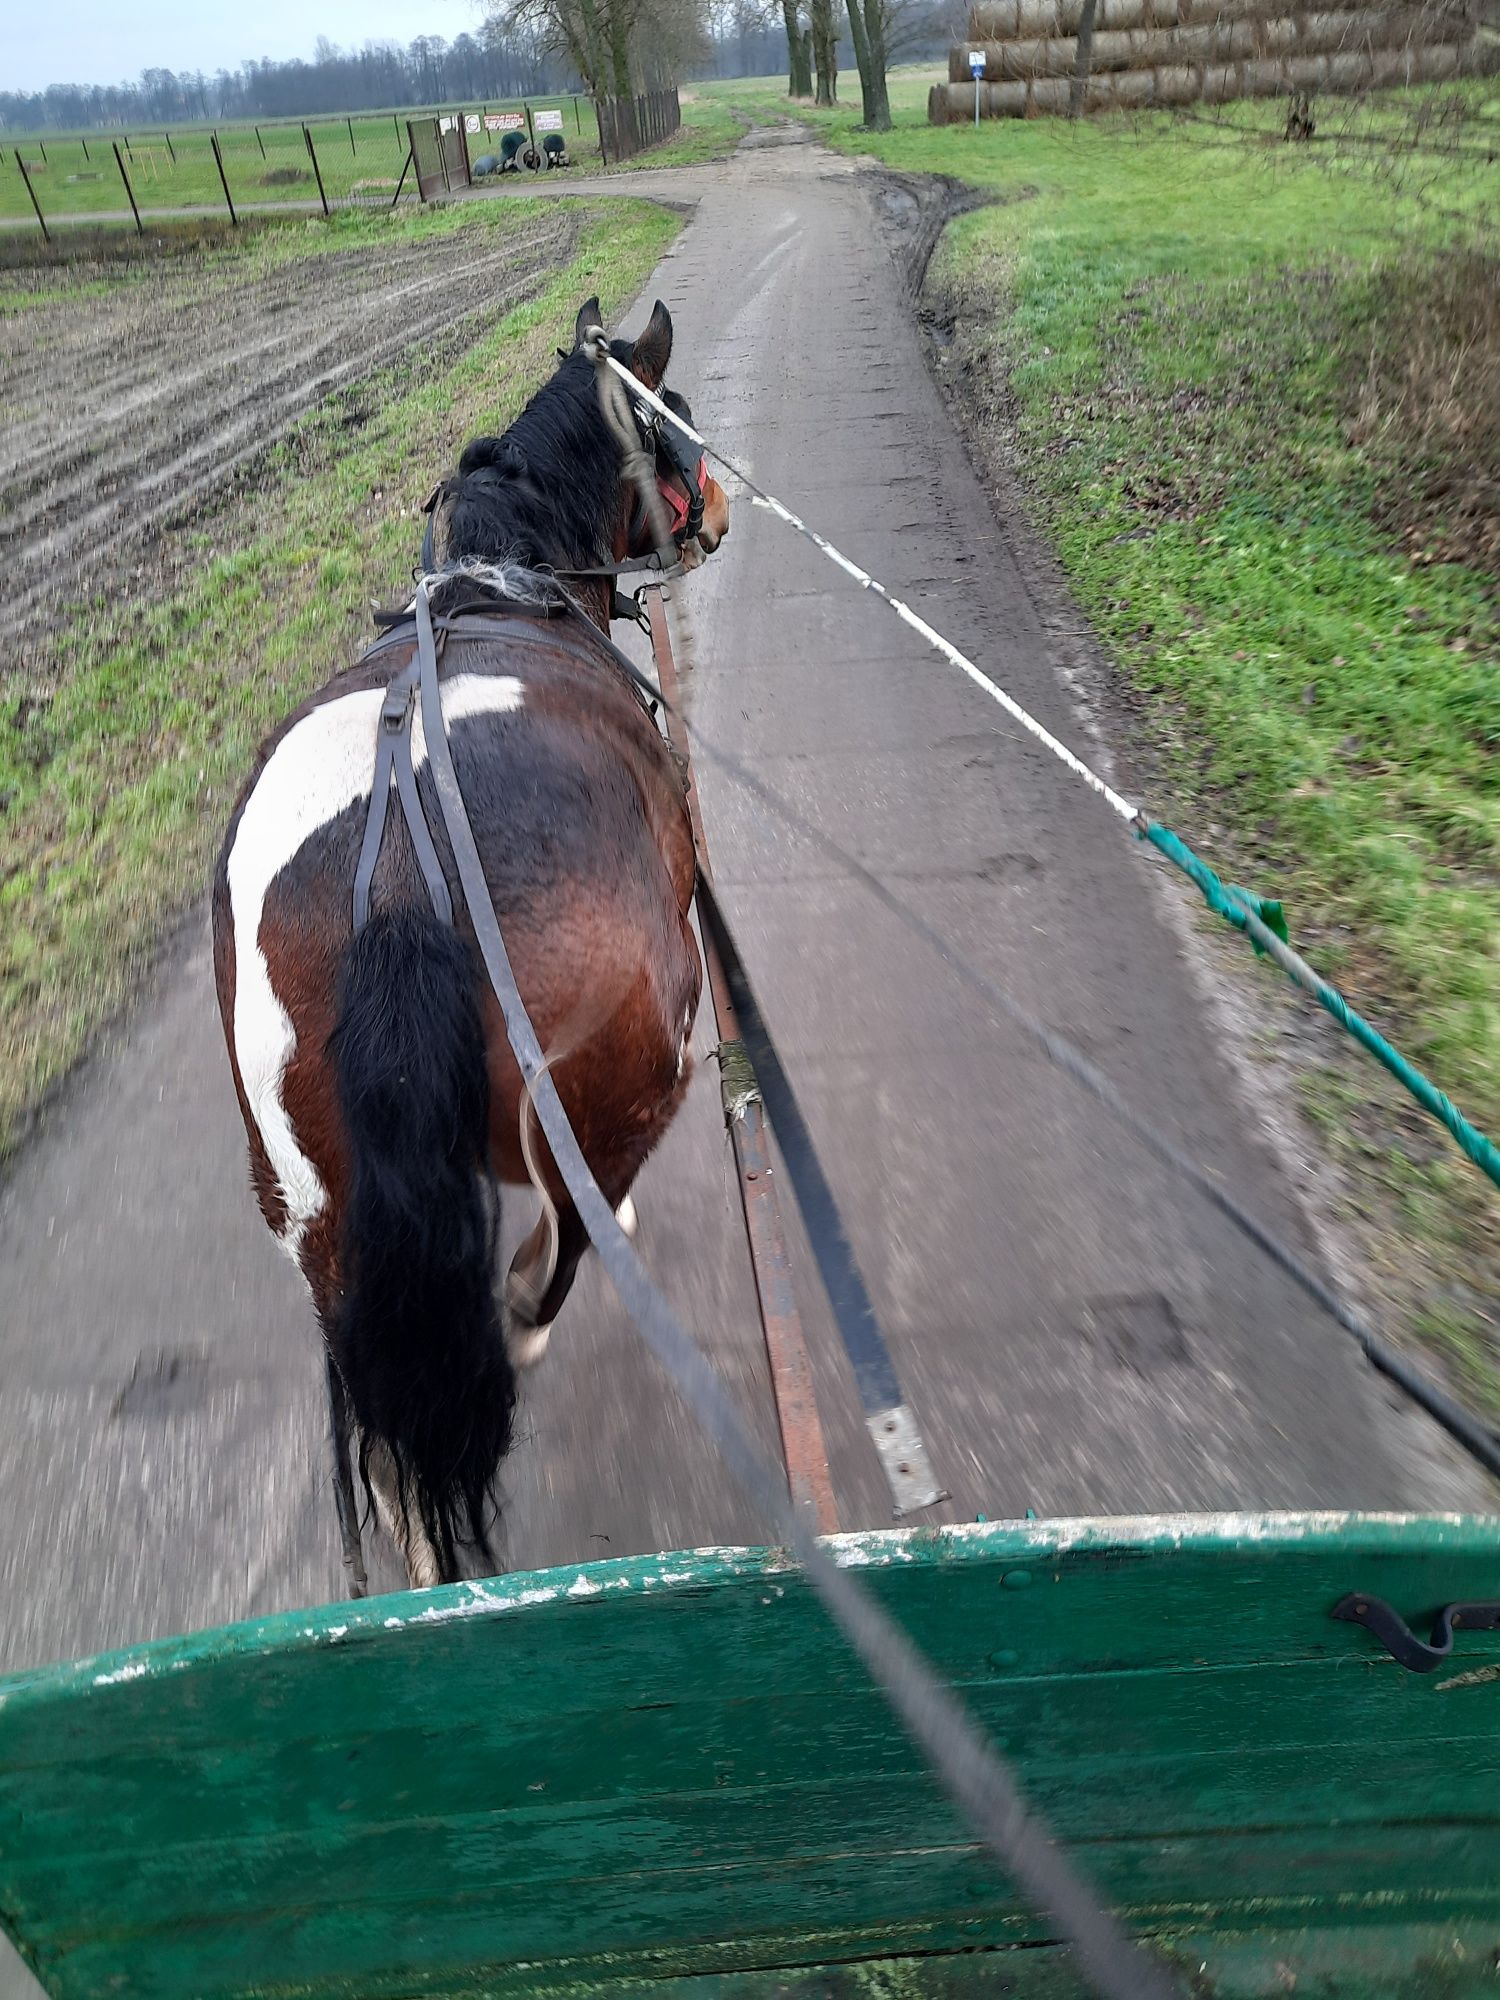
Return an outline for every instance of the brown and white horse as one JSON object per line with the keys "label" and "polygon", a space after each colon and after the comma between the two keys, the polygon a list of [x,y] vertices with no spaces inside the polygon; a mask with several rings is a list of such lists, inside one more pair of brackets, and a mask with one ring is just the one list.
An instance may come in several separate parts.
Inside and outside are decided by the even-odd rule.
{"label": "brown and white horse", "polygon": [[[380,711],[388,682],[413,657],[415,636],[402,634],[309,697],[265,744],[226,833],[214,881],[213,924],[218,995],[258,1201],[268,1224],[307,1279],[331,1359],[330,1388],[348,1398],[363,1476],[417,1586],[453,1578],[463,1544],[491,1559],[486,1527],[495,1477],[511,1436],[518,1362],[538,1358],[587,1242],[530,1116],[496,1001],[486,985],[428,772],[420,715],[412,723],[412,764],[456,915],[451,926],[435,915],[406,824],[391,811],[373,883],[372,917],[356,934],[350,897],[371,799]],[[649,550],[649,526],[627,487],[581,342],[600,321],[593,300],[580,312],[573,350],[503,438],[475,440],[437,504],[435,612],[480,595],[506,613],[445,631],[440,686],[455,765],[517,981],[588,1163],[610,1202],[620,1205],[685,1092],[702,968],[688,919],[696,868],[682,777],[653,721],[605,644],[614,589],[606,576],[581,577],[573,588],[588,615],[558,615],[554,572],[600,572]],[[500,1182],[540,1187],[544,1214],[514,1257],[505,1287],[510,1346],[492,1282]],[[642,336],[612,349],[650,389],[659,389],[671,354],[671,317],[659,302]],[[711,552],[728,528],[725,497],[701,468],[700,548]],[[692,482],[662,450],[657,468],[664,495],[685,521]]]}

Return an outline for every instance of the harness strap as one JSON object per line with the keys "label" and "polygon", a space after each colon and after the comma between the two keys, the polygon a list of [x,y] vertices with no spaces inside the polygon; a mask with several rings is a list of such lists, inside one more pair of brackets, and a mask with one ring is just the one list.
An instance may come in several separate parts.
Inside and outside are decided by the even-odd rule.
{"label": "harness strap", "polygon": [[392,776],[423,878],[436,915],[444,924],[453,924],[453,905],[418,792],[412,745],[413,698],[422,669],[420,652],[394,676],[386,691],[380,714],[373,787],[353,888],[353,928],[357,935],[369,921],[372,884],[384,838]]}

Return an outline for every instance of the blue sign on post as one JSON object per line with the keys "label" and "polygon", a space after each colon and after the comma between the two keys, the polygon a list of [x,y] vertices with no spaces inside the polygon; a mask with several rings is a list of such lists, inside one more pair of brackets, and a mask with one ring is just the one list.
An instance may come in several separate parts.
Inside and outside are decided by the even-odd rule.
{"label": "blue sign on post", "polygon": [[980,121],[980,83],[986,70],[986,59],[983,49],[969,49],[969,64],[975,87],[975,101],[974,118],[977,131]]}

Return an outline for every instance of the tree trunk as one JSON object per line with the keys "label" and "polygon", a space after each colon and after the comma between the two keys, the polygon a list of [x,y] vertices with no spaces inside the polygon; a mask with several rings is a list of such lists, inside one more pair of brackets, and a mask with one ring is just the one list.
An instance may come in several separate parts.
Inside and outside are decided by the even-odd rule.
{"label": "tree trunk", "polygon": [[847,0],[851,31],[861,82],[864,129],[879,131],[889,131],[892,125],[886,81],[887,65],[884,30],[884,0]]}
{"label": "tree trunk", "polygon": [[1085,0],[1077,32],[1076,59],[1074,73],[1070,87],[1069,117],[1076,119],[1082,111],[1091,67],[1091,48],[1095,22],[1097,0]]}
{"label": "tree trunk", "polygon": [[581,50],[574,53],[574,58],[591,94],[607,94],[608,79],[595,0],[579,0],[579,11],[581,23]]}
{"label": "tree trunk", "polygon": [[629,27],[625,0],[610,0],[607,10],[609,52],[615,96],[628,99],[634,95],[631,73],[629,47]]}
{"label": "tree trunk", "polygon": [[833,22],[833,0],[810,0],[812,48],[816,79],[815,98],[819,106],[831,106],[837,102],[837,40]]}
{"label": "tree trunk", "polygon": [[797,0],[782,0],[782,9],[788,44],[789,78],[789,95],[794,98],[804,98],[812,95],[812,83],[807,40],[798,20]]}

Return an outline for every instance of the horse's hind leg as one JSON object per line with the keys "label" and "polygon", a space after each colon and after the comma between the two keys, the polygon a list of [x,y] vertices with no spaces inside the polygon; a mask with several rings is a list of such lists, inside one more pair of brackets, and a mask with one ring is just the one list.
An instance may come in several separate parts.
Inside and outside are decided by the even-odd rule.
{"label": "horse's hind leg", "polygon": [[429,1589],[453,1579],[444,1573],[441,1556],[424,1528],[416,1506],[402,1507],[394,1463],[385,1444],[376,1441],[367,1452],[367,1472],[377,1511],[385,1528],[402,1557],[411,1587],[415,1589]]}
{"label": "horse's hind leg", "polygon": [[346,1386],[331,1354],[325,1352],[332,1455],[334,1463],[334,1492],[344,1563],[350,1574],[350,1594],[356,1600],[366,1596],[368,1582],[364,1562],[359,1520],[354,1487],[351,1448],[352,1419]]}
{"label": "horse's hind leg", "polygon": [[513,1363],[518,1367],[534,1366],[544,1355],[553,1323],[571,1289],[581,1257],[588,1247],[588,1236],[573,1204],[566,1199],[555,1207],[545,1200],[542,1215],[513,1257],[506,1282],[509,1345]]}

